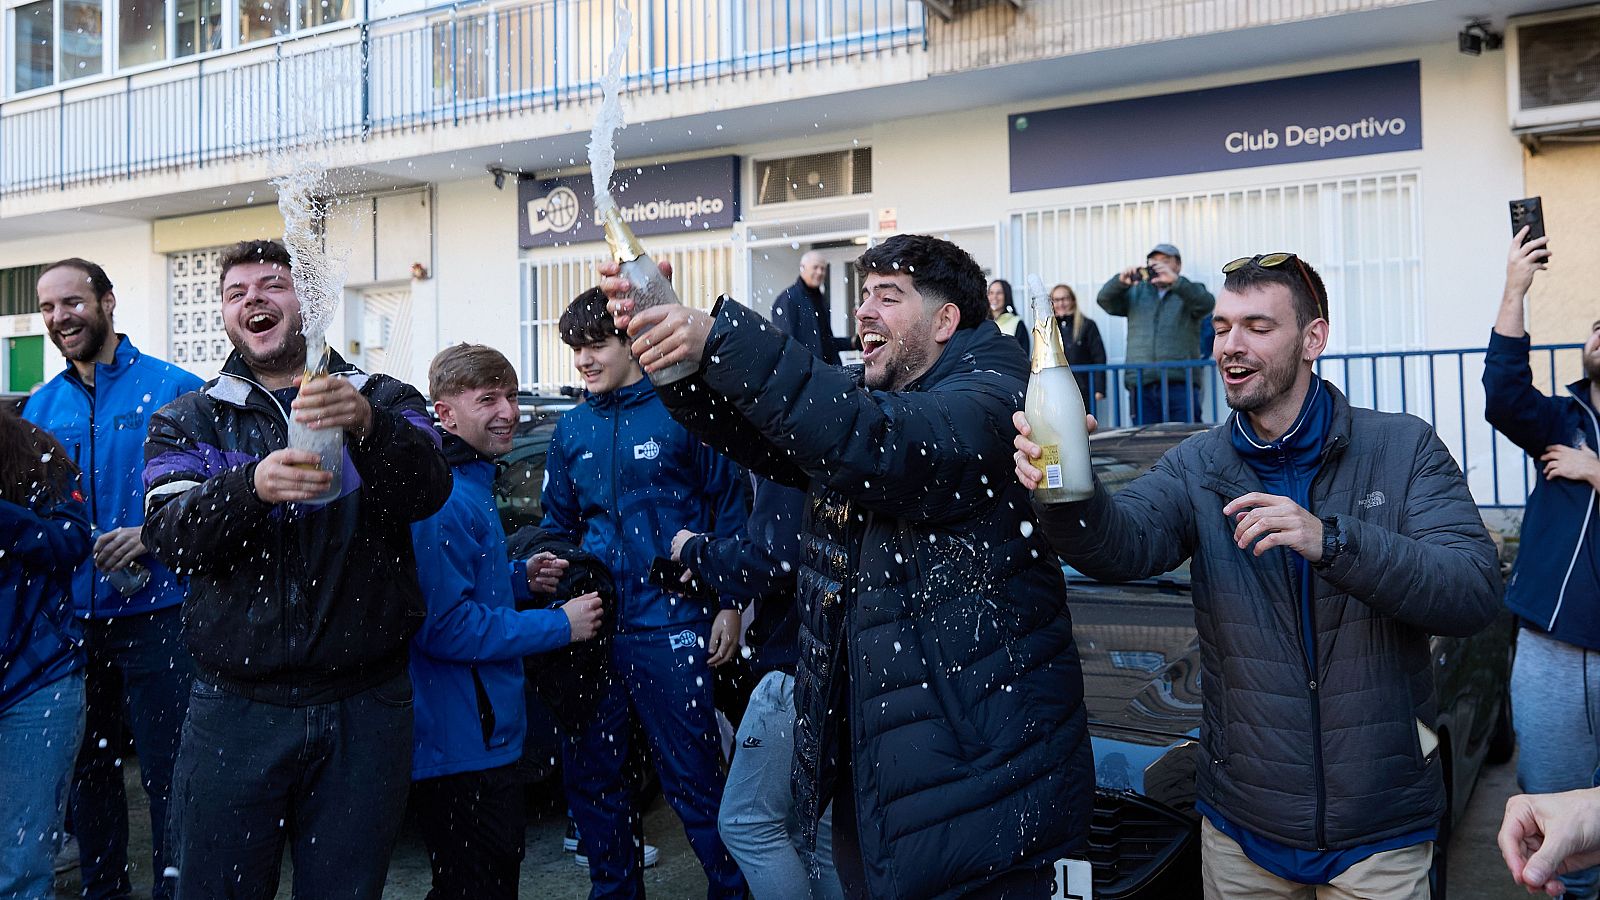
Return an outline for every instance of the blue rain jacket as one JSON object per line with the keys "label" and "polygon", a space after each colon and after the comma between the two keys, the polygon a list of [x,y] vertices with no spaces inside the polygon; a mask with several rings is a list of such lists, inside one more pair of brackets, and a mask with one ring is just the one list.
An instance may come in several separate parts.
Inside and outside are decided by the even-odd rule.
{"label": "blue rain jacket", "polygon": [[427,606],[427,620],[412,639],[410,670],[413,684],[415,717],[412,777],[417,780],[511,764],[521,757],[527,725],[522,657],[562,648],[570,642],[569,620],[559,609],[516,610],[516,599],[530,597],[524,569],[508,563],[506,541],[491,492],[496,468],[461,439],[447,432],[442,440],[455,481],[449,499],[436,515],[411,525],[420,581]]}
{"label": "blue rain jacket", "polygon": [[[94,387],[85,385],[70,364],[27,401],[23,416],[52,434],[71,454],[82,472],[91,525],[103,532],[144,524],[144,443],[150,416],[174,399],[203,385],[202,379],[170,363],[142,353],[127,337],[122,335],[111,365],[96,364]],[[152,572],[147,586],[130,596],[122,596],[93,565],[92,554],[77,569],[71,593],[77,615],[96,619],[151,612],[182,603],[185,592],[183,584],[153,554],[146,552],[136,560]]]}
{"label": "blue rain jacket", "polygon": [[748,514],[748,487],[741,469],[696,439],[671,417],[646,378],[632,385],[590,398],[561,417],[549,448],[543,496],[544,528],[601,559],[614,577],[618,594],[617,628],[623,632],[696,623],[712,619],[718,607],[731,610],[751,598],[724,593],[715,602],[694,600],[650,585],[647,577],[655,557],[670,557],[671,541],[680,529],[724,539],[741,533]]}

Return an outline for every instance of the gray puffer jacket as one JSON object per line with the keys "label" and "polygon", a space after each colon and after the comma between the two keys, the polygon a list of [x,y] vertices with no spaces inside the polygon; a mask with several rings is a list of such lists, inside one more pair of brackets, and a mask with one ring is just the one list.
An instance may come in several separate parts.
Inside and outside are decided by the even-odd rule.
{"label": "gray puffer jacket", "polygon": [[1149,472],[1112,497],[1100,485],[1090,500],[1040,508],[1041,525],[1062,558],[1093,578],[1115,582],[1157,575],[1192,557],[1193,600],[1201,647],[1204,711],[1200,738],[1207,756],[1197,775],[1199,797],[1229,820],[1272,841],[1302,849],[1344,849],[1437,825],[1445,805],[1438,753],[1422,753],[1416,722],[1433,727],[1436,713],[1429,634],[1468,636],[1493,620],[1503,590],[1495,549],[1456,463],[1430,426],[1414,417],[1354,408],[1330,385],[1335,411],[1310,494],[1312,514],[1336,520],[1347,547],[1313,568],[1317,671],[1308,674],[1300,636],[1300,605],[1290,550],[1274,547],[1258,557],[1235,546],[1225,504],[1263,486],[1228,440],[1232,419],[1169,450]]}

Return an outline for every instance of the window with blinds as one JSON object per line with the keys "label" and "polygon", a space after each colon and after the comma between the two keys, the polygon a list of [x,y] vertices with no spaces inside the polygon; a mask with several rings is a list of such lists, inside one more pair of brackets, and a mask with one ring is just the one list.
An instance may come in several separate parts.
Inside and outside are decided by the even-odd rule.
{"label": "window with blinds", "polygon": [[[519,375],[525,388],[551,390],[562,385],[578,384],[571,349],[562,342],[557,326],[560,316],[574,298],[597,283],[596,265],[607,256],[602,245],[587,253],[522,260],[522,298]],[[719,295],[732,292],[735,251],[730,241],[649,248],[655,260],[671,262],[674,272],[673,282],[683,303],[708,310]]]}
{"label": "window with blinds", "polygon": [[33,314],[38,311],[36,285],[47,264],[33,265],[0,269],[0,316],[23,315]]}

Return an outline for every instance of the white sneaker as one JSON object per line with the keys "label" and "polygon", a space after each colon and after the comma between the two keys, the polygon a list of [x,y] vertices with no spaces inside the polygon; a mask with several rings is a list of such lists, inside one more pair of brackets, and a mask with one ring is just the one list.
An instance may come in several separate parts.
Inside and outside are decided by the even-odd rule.
{"label": "white sneaker", "polygon": [[[659,860],[659,851],[657,847],[646,843],[643,849],[643,868],[651,868],[656,866]],[[580,850],[575,850],[575,863],[579,868],[587,870],[589,866],[588,856]]]}

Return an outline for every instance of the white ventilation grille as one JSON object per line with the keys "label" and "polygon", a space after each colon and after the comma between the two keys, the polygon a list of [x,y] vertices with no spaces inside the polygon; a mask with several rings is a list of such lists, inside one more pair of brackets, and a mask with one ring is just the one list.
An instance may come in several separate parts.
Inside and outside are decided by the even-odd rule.
{"label": "white ventilation grille", "polygon": [[1508,71],[1512,124],[1519,131],[1553,131],[1600,127],[1600,5],[1580,8],[1510,22]]}
{"label": "white ventilation grille", "polygon": [[872,188],[870,147],[755,161],[756,195],[758,206],[848,196],[870,193]]}

